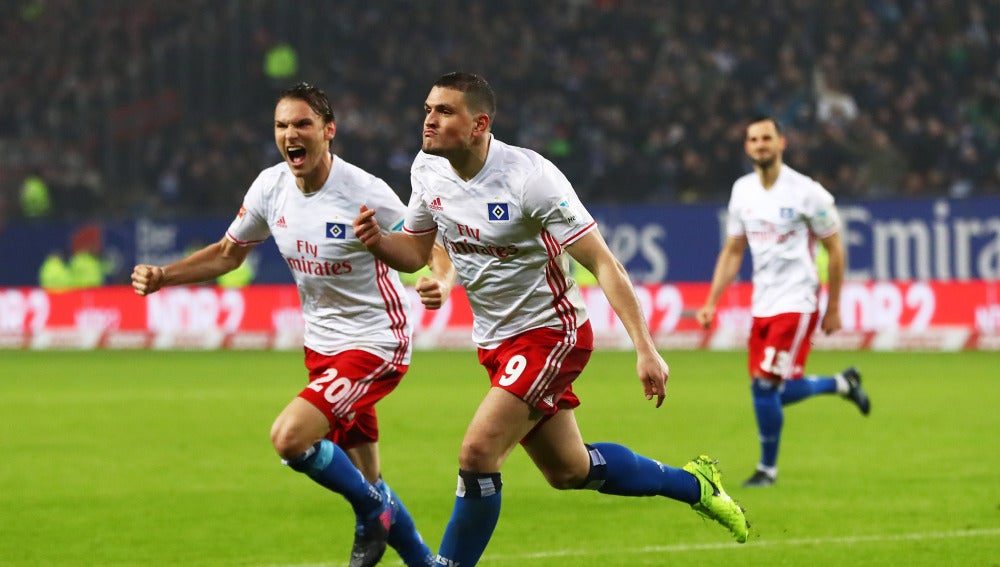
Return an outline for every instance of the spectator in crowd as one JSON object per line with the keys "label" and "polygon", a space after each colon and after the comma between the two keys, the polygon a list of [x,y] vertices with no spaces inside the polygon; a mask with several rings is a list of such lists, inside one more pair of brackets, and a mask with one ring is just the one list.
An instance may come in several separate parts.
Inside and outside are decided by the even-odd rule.
{"label": "spectator in crowd", "polygon": [[104,284],[113,267],[112,263],[103,257],[103,239],[100,227],[95,224],[87,224],[75,231],[70,237],[70,254],[68,260],[64,257],[64,252],[57,250],[51,251],[45,258],[39,268],[39,284],[44,288],[52,290],[60,290],[99,287]]}
{"label": "spectator in crowd", "polygon": [[51,251],[44,259],[39,269],[39,285],[43,288],[50,291],[62,291],[74,288],[73,278],[68,265],[63,255],[60,251]]}
{"label": "spectator in crowd", "polygon": [[73,287],[78,288],[98,287],[104,284],[107,276],[112,270],[112,266],[103,256],[103,238],[100,227],[95,224],[88,224],[77,230],[71,237],[71,246],[72,252],[68,264],[70,274]]}
{"label": "spectator in crowd", "polygon": [[20,199],[23,215],[28,218],[40,218],[48,216],[51,211],[51,200],[47,184],[38,175],[30,175],[24,179],[21,188]]}
{"label": "spectator in crowd", "polygon": [[[54,213],[60,216],[162,214],[158,197],[167,198],[167,214],[223,214],[236,195],[202,188],[220,186],[210,163],[227,163],[225,177],[247,182],[272,158],[249,118],[271,111],[263,60],[276,48],[295,50],[299,75],[337,77],[338,106],[356,116],[341,126],[352,133],[352,144],[336,150],[397,188],[406,187],[407,171],[398,156],[413,155],[404,127],[413,119],[403,101],[420,96],[422,63],[429,57],[446,70],[476,64],[502,89],[518,89],[519,107],[507,109],[503,136],[542,153],[563,168],[589,202],[725,201],[728,181],[747,171],[729,128],[744,116],[762,112],[780,117],[797,150],[787,157],[842,196],[860,199],[896,196],[972,196],[998,193],[996,165],[1000,160],[1000,31],[1000,4],[987,0],[904,3],[861,0],[773,5],[743,0],[720,0],[713,3],[534,1],[513,4],[476,0],[451,10],[431,10],[423,3],[377,3],[349,0],[300,11],[293,4],[254,2],[233,10],[230,4],[204,0],[134,1],[121,10],[114,4],[54,0],[0,5],[0,27],[5,49],[0,67],[0,192],[10,199],[24,174],[39,166],[52,185]],[[867,160],[857,152],[819,160],[832,133],[849,147],[865,147],[878,129],[900,153],[907,169],[888,185],[866,185]],[[317,43],[304,50],[294,37],[313,37]],[[86,204],[82,209],[64,202],[66,193]],[[238,135],[220,137],[219,123]],[[63,152],[73,159],[45,159]],[[360,113],[349,110],[364,100]]]}

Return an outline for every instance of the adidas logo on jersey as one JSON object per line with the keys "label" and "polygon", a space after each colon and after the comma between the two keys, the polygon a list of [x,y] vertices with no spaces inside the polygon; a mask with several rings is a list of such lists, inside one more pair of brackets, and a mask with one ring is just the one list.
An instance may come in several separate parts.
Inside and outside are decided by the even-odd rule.
{"label": "adidas logo on jersey", "polygon": [[431,202],[429,206],[431,210],[443,211],[443,208],[440,197],[435,197]]}
{"label": "adidas logo on jersey", "polygon": [[277,228],[287,228],[287,225],[284,216],[280,217],[276,223]]}

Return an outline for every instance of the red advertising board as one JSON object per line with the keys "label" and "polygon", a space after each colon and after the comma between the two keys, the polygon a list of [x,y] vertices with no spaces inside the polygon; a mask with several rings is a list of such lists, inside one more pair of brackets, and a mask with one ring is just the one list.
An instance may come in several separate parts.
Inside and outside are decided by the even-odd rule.
{"label": "red advertising board", "polygon": [[[127,285],[52,293],[38,288],[0,288],[0,348],[300,348],[303,326],[296,288],[290,285],[262,285],[239,289],[225,289],[209,286],[168,288],[148,297],[137,297]],[[843,289],[841,311],[844,330],[829,337],[815,335],[817,349],[918,349],[923,350],[1000,349],[1000,286],[997,282],[969,281],[965,282],[848,282]],[[649,325],[658,344],[665,348],[743,348],[750,323],[750,284],[731,285],[719,305],[713,329],[701,330],[693,315],[708,293],[708,283],[638,285],[637,291]],[[457,287],[442,310],[426,312],[414,298],[415,343],[418,348],[470,348],[472,317],[464,291]],[[603,347],[630,348],[628,337],[598,287],[583,290],[597,339]]]}

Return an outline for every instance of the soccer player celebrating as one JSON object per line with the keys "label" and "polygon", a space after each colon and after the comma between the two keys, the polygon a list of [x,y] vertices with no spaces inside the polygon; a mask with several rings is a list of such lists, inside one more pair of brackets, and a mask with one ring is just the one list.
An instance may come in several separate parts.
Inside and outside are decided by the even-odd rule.
{"label": "soccer player celebrating", "polygon": [[748,353],[749,373],[752,379],[751,390],[761,446],[761,457],[755,473],[743,483],[749,487],[771,486],[776,482],[778,450],[783,423],[783,406],[820,394],[838,393],[854,403],[865,416],[870,412],[870,401],[861,386],[861,376],[853,366],[834,376],[804,377],[803,371],[810,348],[810,339],[818,320],[819,277],[813,255],[815,239],[819,239],[828,254],[828,305],[820,326],[828,335],[841,328],[839,301],[845,266],[844,253],[839,234],[840,221],[832,195],[815,181],[783,164],[782,155],[786,142],[775,119],[761,116],[752,121],[746,129],[745,150],[755,170],[735,181],[728,208],[727,238],[717,260],[708,298],[696,316],[704,328],[710,327],[721,294],[738,274],[746,246],[750,247],[753,265],[752,325]]}
{"label": "soccer player celebrating", "polygon": [[[397,386],[408,368],[411,354],[410,302],[397,273],[373,257],[348,228],[359,207],[364,203],[379,211],[379,221],[388,227],[400,227],[406,208],[386,183],[333,154],[329,148],[336,132],[335,115],[324,92],[308,84],[299,84],[280,93],[274,112],[274,137],[284,161],[261,172],[249,188],[240,211],[221,240],[165,267],[137,265],[131,277],[137,294],[148,295],[163,287],[211,280],[240,266],[254,246],[272,236],[291,270],[299,292],[305,325],[305,360],[310,382],[279,414],[271,430],[271,442],[285,464],[348,500],[357,518],[350,566],[371,566],[379,562],[389,542],[408,565],[433,565],[434,555],[420,537],[406,508],[381,478],[377,441],[379,433],[375,404]],[[442,306],[455,275],[445,252],[439,246],[429,261],[435,278],[424,278],[415,284],[423,304],[432,310]]]}
{"label": "soccer player celebrating", "polygon": [[646,399],[662,405],[669,369],[654,345],[627,273],[609,250],[594,221],[561,171],[535,152],[503,143],[490,133],[496,106],[493,90],[479,75],[452,72],[439,78],[426,98],[422,148],[411,168],[412,193],[402,232],[383,233],[377,207],[363,207],[353,226],[357,235],[377,257],[401,271],[413,271],[426,264],[436,238],[441,237],[468,295],[474,316],[473,338],[492,385],[469,424],[460,450],[457,498],[438,553],[437,564],[466,567],[477,564],[498,522],[502,490],[501,466],[519,442],[552,487],[559,489],[590,489],[609,494],[633,496],[664,496],[691,504],[696,511],[724,525],[740,543],[748,538],[748,526],[742,510],[724,491],[714,461],[703,455],[681,468],[669,467],[614,443],[584,444],[573,411],[580,403],[571,386],[592,354],[593,334],[579,289],[569,272],[569,255],[593,274],[624,325],[636,349],[638,377]]}

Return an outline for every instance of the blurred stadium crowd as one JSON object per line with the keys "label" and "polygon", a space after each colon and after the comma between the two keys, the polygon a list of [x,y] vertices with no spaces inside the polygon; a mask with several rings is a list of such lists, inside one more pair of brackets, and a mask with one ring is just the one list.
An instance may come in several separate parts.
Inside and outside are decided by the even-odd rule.
{"label": "blurred stadium crowd", "polygon": [[423,99],[437,75],[460,69],[484,74],[497,89],[499,108],[494,130],[501,139],[538,150],[560,165],[588,203],[724,202],[734,178],[748,169],[742,150],[743,126],[752,115],[768,112],[781,118],[790,143],[785,162],[817,178],[843,200],[900,196],[1000,195],[1000,3],[992,0],[714,0],[707,2],[572,0],[497,2],[485,0],[304,0],[297,2],[252,0],[8,0],[0,3],[0,220],[24,216],[20,195],[26,179],[45,184],[51,196],[50,217],[77,219],[151,215],[231,215],[258,170],[277,161],[270,128],[275,93],[301,79],[325,88],[334,102],[338,120],[337,153],[387,180],[405,199],[409,192],[408,166],[418,148]]}

